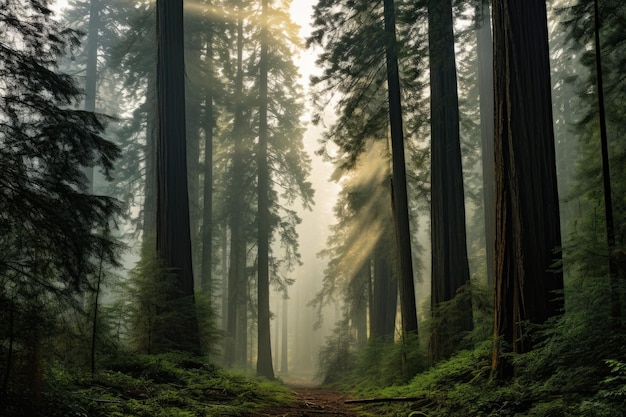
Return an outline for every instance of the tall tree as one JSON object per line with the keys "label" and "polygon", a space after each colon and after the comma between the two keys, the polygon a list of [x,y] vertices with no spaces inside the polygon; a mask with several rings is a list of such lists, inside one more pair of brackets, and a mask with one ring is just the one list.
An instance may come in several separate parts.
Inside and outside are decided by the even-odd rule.
{"label": "tall tree", "polygon": [[185,78],[183,24],[183,0],[157,0],[157,7],[157,160],[157,252],[164,262],[166,268],[171,268],[177,279],[177,289],[168,297],[172,305],[168,308],[177,310],[182,316],[179,329],[169,323],[161,323],[168,328],[163,330],[164,339],[161,349],[180,349],[199,354],[200,347],[197,323],[194,307],[194,285],[192,265],[187,177],[185,111]]}
{"label": "tall tree", "polygon": [[[619,280],[624,263],[621,253],[626,241],[626,212],[623,204],[611,204],[610,199],[614,202],[623,200],[626,191],[618,179],[624,176],[623,165],[625,133],[621,127],[623,123],[623,99],[626,83],[620,72],[625,62],[626,38],[624,34],[624,7],[619,1],[604,1],[596,5],[595,1],[576,3],[563,10],[568,37],[575,51],[579,51],[580,63],[585,69],[573,75],[586,88],[580,88],[578,95],[584,105],[574,109],[582,113],[575,127],[578,134],[581,163],[577,165],[577,183],[574,191],[590,204],[583,211],[579,210],[576,232],[576,242],[584,242],[583,252],[587,250],[588,245],[609,247],[609,263],[594,257],[578,257],[577,261],[595,273],[596,277],[609,276],[608,289],[611,294],[611,310],[607,314],[623,320],[626,301],[623,277]],[[604,206],[606,227],[597,229],[596,206]],[[594,90],[588,89],[589,84],[596,86]],[[620,269],[615,273],[616,266]]]}
{"label": "tall tree", "polygon": [[[333,176],[344,188],[345,196],[341,195],[336,207],[338,224],[333,226],[334,235],[329,240],[329,248],[322,253],[331,255],[323,289],[318,295],[317,302],[325,291],[329,297],[333,290],[348,288],[347,281],[360,276],[356,273],[364,260],[374,259],[374,281],[370,298],[370,336],[393,340],[395,309],[399,271],[392,210],[390,125],[388,75],[385,59],[387,40],[385,29],[383,4],[362,1],[319,2],[315,7],[314,30],[308,44],[318,44],[323,49],[317,64],[324,69],[321,75],[312,79],[315,88],[313,97],[317,112],[313,121],[323,120],[321,112],[330,104],[326,100],[338,92],[342,95],[333,112],[338,115],[325,134],[320,152],[339,167]],[[413,216],[420,201],[428,200],[419,185],[425,182],[426,153],[418,144],[425,131],[426,123],[422,113],[426,105],[423,95],[424,89],[422,69],[425,57],[421,39],[423,35],[419,21],[405,15],[413,9],[406,3],[401,3],[403,18],[399,19],[397,51],[403,65],[397,69],[402,72],[402,92],[408,113],[407,138],[403,146],[407,148],[410,164],[411,191],[420,197],[410,201]],[[411,248],[415,257],[419,247],[412,242]],[[374,309],[385,325],[372,317]],[[334,145],[329,153],[325,147],[330,141]],[[413,232],[417,225],[414,221]]]}
{"label": "tall tree", "polygon": [[609,271],[611,298],[612,307],[611,311],[612,318],[617,325],[621,315],[618,274],[617,262],[613,254],[616,247],[615,231],[613,210],[608,142],[604,92],[604,80],[602,62],[601,42],[600,38],[601,20],[598,1],[594,0],[594,37],[596,72],[596,85],[598,97],[598,110],[600,130],[602,169],[607,243],[609,254]]}
{"label": "tall tree", "polygon": [[431,336],[431,357],[435,361],[452,353],[454,346],[453,338],[464,331],[471,330],[473,326],[471,301],[460,304],[460,311],[444,320],[438,320],[440,303],[451,300],[461,288],[469,283],[469,269],[467,253],[463,178],[459,124],[459,106],[455,60],[452,0],[429,0],[428,5],[431,117],[431,231],[432,253],[431,307],[435,322]]}
{"label": "tall tree", "polygon": [[[245,268],[246,264],[244,224],[244,205],[245,189],[244,184],[245,176],[243,175],[245,163],[243,136],[242,130],[245,126],[244,115],[244,70],[243,66],[244,42],[244,20],[242,3],[238,2],[236,10],[236,64],[234,70],[235,75],[233,92],[234,98],[234,108],[232,130],[233,145],[232,150],[230,195],[231,200],[229,205],[230,243],[228,286],[227,335],[225,351],[225,364],[231,366],[241,357],[236,353],[242,350],[235,347],[243,342],[238,335],[243,334],[237,331],[238,315],[246,314],[246,309],[239,307],[247,302],[243,292],[245,287],[246,273]],[[246,318],[240,317],[240,323]]]}
{"label": "tall tree", "polygon": [[386,44],[385,43],[388,88],[390,125],[392,148],[392,183],[393,209],[399,260],[399,274],[401,305],[403,329],[406,334],[417,333],[418,329],[411,247],[411,234],[409,220],[404,142],[401,95],[400,90],[400,79],[398,65],[398,49],[396,37],[395,10],[393,0],[384,0],[384,21]]}
{"label": "tall tree", "polygon": [[84,95],[74,78],[59,71],[59,61],[64,54],[74,52],[79,43],[80,34],[60,24],[44,0],[18,1],[1,0],[0,5],[0,26],[4,35],[0,44],[0,78],[3,86],[0,95],[0,166],[3,173],[0,179],[0,271],[0,338],[1,383],[0,398],[23,387],[14,386],[16,357],[29,358],[23,365],[31,386],[26,388],[35,400],[39,397],[46,354],[43,342],[53,329],[59,331],[58,312],[82,311],[77,295],[90,289],[90,279],[98,273],[99,259],[115,266],[117,242],[111,237],[111,228],[115,216],[120,213],[119,203],[111,198],[87,193],[89,185],[81,167],[100,166],[106,180],[110,180],[114,162],[119,155],[119,148],[103,137],[106,120],[104,116],[77,109]]}
{"label": "tall tree", "polygon": [[520,353],[530,351],[532,345],[527,322],[539,324],[562,312],[563,300],[556,292],[563,289],[563,273],[551,266],[561,257],[557,251],[561,245],[558,196],[556,179],[546,5],[542,0],[520,2],[509,0],[495,0],[493,6],[494,42],[495,139],[496,195],[496,252],[494,336],[499,342],[494,347],[492,365],[493,372],[500,378],[512,375],[513,369],[505,354],[509,350]]}
{"label": "tall tree", "polygon": [[[86,111],[95,112],[96,106],[98,52],[99,23],[99,0],[90,0],[90,7],[87,44],[87,62],[85,78],[85,98],[84,107]],[[88,166],[85,170],[92,191],[94,177],[92,168]]]}
{"label": "tall tree", "polygon": [[272,360],[270,330],[269,274],[270,213],[269,208],[269,187],[268,146],[268,78],[269,67],[268,46],[269,19],[268,0],[261,0],[260,54],[259,69],[259,123],[257,161],[258,168],[257,181],[258,192],[257,231],[258,235],[257,244],[258,255],[257,260],[258,271],[257,276],[258,302],[258,333],[257,374],[274,380],[274,373],[272,365]]}

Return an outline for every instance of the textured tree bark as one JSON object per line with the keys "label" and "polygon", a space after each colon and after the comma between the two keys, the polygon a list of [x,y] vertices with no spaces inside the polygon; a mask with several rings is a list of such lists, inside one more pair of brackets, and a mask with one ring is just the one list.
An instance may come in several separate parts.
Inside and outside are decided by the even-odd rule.
{"label": "textured tree bark", "polygon": [[[428,0],[431,120],[431,232],[432,254],[431,297],[431,309],[433,316],[437,317],[439,304],[454,298],[460,288],[469,283],[469,270],[467,253],[463,176],[460,143],[458,97],[455,61],[454,38],[451,0]],[[473,321],[471,299],[467,297],[468,301],[460,304],[460,309],[445,320],[436,320],[431,335],[431,360],[436,361],[451,354],[455,347],[450,341],[454,334],[473,329]]]}
{"label": "textured tree bark", "polygon": [[177,293],[169,295],[169,299],[177,304],[178,312],[184,316],[183,321],[184,334],[166,323],[163,324],[164,347],[199,353],[200,349],[197,320],[193,306],[194,300],[194,281],[193,277],[187,180],[185,111],[185,81],[183,27],[183,7],[182,0],[157,0],[157,103],[158,107],[157,120],[158,131],[157,156],[157,252],[177,279]]}
{"label": "textured tree bark", "polygon": [[390,126],[392,146],[392,174],[393,188],[392,192],[394,212],[394,222],[396,233],[399,261],[400,291],[403,332],[407,334],[417,334],[418,327],[412,264],[411,241],[408,206],[404,144],[402,120],[402,112],[395,23],[395,13],[393,0],[384,0],[384,16],[385,34],[387,38],[386,49],[386,57],[389,103]]}
{"label": "textured tree bark", "polygon": [[258,278],[258,304],[257,375],[270,379],[274,379],[274,373],[272,363],[270,327],[269,280],[269,243],[270,239],[269,210],[269,178],[268,155],[268,73],[269,69],[268,60],[268,0],[262,0],[261,44],[259,68],[259,138],[257,159],[258,171],[258,205],[257,220]]}
{"label": "textured tree bark", "polygon": [[513,376],[514,370],[502,354],[507,351],[526,352],[533,348],[524,322],[541,323],[562,312],[563,302],[555,292],[563,289],[563,274],[550,266],[561,257],[557,251],[561,244],[558,197],[556,176],[546,9],[544,0],[495,0],[494,5],[494,44],[495,140],[496,242],[494,337],[496,341],[492,359],[492,370],[498,378]]}

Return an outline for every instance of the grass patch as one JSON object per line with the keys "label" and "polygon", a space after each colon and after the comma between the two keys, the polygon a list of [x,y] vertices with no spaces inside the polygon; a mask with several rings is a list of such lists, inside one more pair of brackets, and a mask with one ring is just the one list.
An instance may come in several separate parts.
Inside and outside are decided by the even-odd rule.
{"label": "grass patch", "polygon": [[28,415],[46,417],[69,416],[84,417],[180,417],[241,416],[270,407],[287,405],[293,401],[292,392],[278,383],[255,379],[242,375],[224,372],[213,365],[205,363],[201,359],[180,354],[160,355],[128,355],[111,364],[97,374],[94,379],[87,375],[78,375],[74,372],[67,373],[60,369],[51,369],[47,374],[47,388],[39,402],[26,401],[14,393],[3,411],[7,417]]}

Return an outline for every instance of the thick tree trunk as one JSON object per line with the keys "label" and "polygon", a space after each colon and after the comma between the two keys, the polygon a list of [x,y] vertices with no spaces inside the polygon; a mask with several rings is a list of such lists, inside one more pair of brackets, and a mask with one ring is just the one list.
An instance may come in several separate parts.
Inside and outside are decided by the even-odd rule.
{"label": "thick tree trunk", "polygon": [[483,191],[484,211],[487,284],[489,289],[494,287],[495,252],[495,233],[494,160],[494,129],[493,66],[493,46],[489,2],[484,0],[477,8],[476,15],[479,26],[476,31],[477,37],[478,77],[480,104],[480,117],[483,183]]}
{"label": "thick tree trunk", "polygon": [[269,70],[268,59],[268,0],[262,0],[261,49],[260,53],[259,74],[259,138],[257,159],[258,177],[258,207],[257,218],[258,280],[258,328],[257,375],[270,379],[274,379],[274,373],[272,362],[270,327],[269,276],[269,243],[270,239],[269,186],[268,145],[268,74]]}
{"label": "thick tree trunk", "polygon": [[[431,119],[431,232],[432,252],[431,309],[433,316],[437,319],[439,303],[453,299],[458,290],[469,282],[469,270],[467,253],[463,177],[460,144],[458,98],[455,59],[453,22],[451,0],[428,0]],[[472,306],[467,297],[468,302],[460,303],[460,310],[443,320],[436,320],[431,335],[431,352],[432,360],[436,361],[451,354],[455,346],[449,341],[453,336],[461,332],[471,330],[473,326]]]}
{"label": "thick tree trunk", "polygon": [[408,206],[404,144],[402,120],[402,111],[398,63],[394,4],[393,0],[384,0],[385,35],[387,39],[386,48],[386,59],[389,101],[389,110],[392,147],[392,178],[393,184],[392,189],[394,220],[399,260],[400,292],[403,329],[404,334],[417,334],[418,327],[412,264],[411,239]]}
{"label": "thick tree trunk", "polygon": [[546,6],[544,0],[495,0],[494,5],[494,43],[495,139],[496,245],[494,337],[498,342],[493,352],[492,369],[499,378],[513,375],[513,368],[502,354],[510,348],[515,352],[528,352],[532,347],[525,323],[543,323],[549,318],[561,313],[563,306],[562,297],[554,292],[564,289],[562,273],[551,266],[561,257],[556,251],[561,246],[558,196],[556,176]]}
{"label": "thick tree trunk", "polygon": [[185,113],[185,84],[183,22],[183,7],[182,0],[157,0],[157,92],[158,114],[157,175],[157,252],[163,260],[166,267],[171,269],[177,280],[177,292],[168,295],[169,300],[177,304],[176,308],[184,317],[180,324],[183,329],[177,329],[169,323],[163,323],[164,346],[166,350],[173,349],[199,353],[200,347],[197,321],[194,306],[194,282],[193,278],[187,176]]}

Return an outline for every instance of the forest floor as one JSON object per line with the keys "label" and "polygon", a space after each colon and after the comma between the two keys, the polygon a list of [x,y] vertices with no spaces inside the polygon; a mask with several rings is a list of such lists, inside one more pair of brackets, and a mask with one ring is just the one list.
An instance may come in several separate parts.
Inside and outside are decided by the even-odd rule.
{"label": "forest floor", "polygon": [[290,417],[356,417],[364,415],[355,411],[355,407],[344,402],[351,397],[347,393],[330,389],[320,388],[309,386],[289,386],[290,388],[295,396],[296,400],[292,405],[285,407],[279,407],[268,409],[258,413],[250,414],[250,417],[267,417],[271,416]]}

